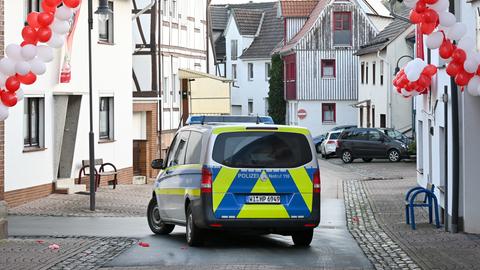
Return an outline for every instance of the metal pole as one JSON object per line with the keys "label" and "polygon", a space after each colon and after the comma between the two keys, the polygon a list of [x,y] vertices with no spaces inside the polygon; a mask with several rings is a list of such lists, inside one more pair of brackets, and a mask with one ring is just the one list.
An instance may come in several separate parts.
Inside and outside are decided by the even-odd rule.
{"label": "metal pole", "polygon": [[89,119],[90,124],[89,139],[89,167],[90,189],[90,210],[95,212],[95,189],[96,187],[94,170],[95,166],[94,142],[93,121],[93,94],[92,71],[92,41],[93,17],[93,7],[92,0],[88,0],[88,62],[89,68],[88,72],[89,80]]}

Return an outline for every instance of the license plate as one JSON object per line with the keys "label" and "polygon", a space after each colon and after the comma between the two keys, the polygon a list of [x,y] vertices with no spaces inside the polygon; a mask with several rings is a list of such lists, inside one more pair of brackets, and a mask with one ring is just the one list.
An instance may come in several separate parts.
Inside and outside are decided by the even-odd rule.
{"label": "license plate", "polygon": [[247,196],[247,203],[254,204],[280,204],[280,196],[276,195],[250,195],[252,196]]}

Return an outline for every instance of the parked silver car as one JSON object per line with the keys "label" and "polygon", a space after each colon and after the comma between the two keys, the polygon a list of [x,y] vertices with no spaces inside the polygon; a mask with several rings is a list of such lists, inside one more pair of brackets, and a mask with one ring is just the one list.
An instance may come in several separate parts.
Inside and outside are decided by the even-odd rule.
{"label": "parked silver car", "polygon": [[321,153],[322,157],[327,159],[333,155],[335,155],[337,146],[337,140],[339,136],[342,132],[344,130],[334,130],[336,131],[331,131],[327,133],[326,139],[321,143],[320,148]]}

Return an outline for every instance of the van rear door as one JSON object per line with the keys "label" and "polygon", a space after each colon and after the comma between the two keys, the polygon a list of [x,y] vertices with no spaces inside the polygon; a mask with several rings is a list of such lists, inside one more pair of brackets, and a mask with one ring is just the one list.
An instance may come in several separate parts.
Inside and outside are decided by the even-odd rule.
{"label": "van rear door", "polygon": [[222,132],[216,136],[212,154],[213,164],[217,165],[209,168],[212,172],[212,194],[213,210],[216,218],[260,219],[293,218],[305,218],[310,216],[312,210],[314,189],[313,181],[318,174],[318,167],[316,158],[312,152],[312,146],[307,138],[307,130],[292,128],[290,132],[274,130],[247,130],[235,132]]}

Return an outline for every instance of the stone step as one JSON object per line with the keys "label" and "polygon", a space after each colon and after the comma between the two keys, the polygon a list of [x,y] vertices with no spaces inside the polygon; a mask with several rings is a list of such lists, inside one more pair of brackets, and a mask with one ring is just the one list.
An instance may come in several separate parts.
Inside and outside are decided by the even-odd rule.
{"label": "stone step", "polygon": [[72,194],[80,192],[85,192],[86,190],[86,185],[82,184],[78,185],[79,184],[75,184],[75,179],[71,178],[66,178],[64,179],[57,179],[56,183],[55,184],[55,193],[62,194]]}

